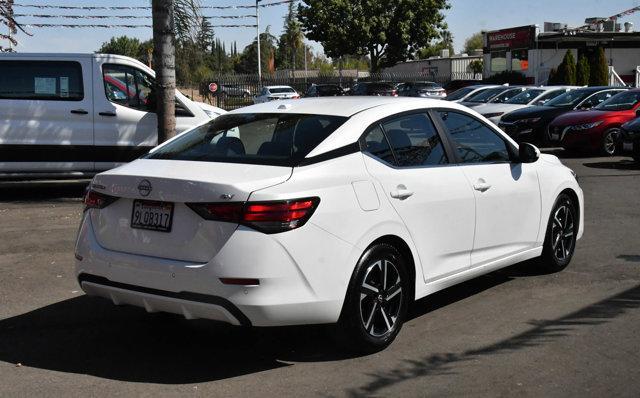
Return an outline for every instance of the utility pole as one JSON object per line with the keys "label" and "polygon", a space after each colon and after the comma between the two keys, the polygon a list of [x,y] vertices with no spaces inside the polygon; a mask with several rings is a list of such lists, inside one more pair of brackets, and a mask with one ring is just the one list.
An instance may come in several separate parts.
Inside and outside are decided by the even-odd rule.
{"label": "utility pole", "polygon": [[256,0],[256,17],[257,39],[257,48],[258,68],[258,72],[259,82],[261,82],[261,51],[260,34],[259,13],[259,1],[261,0]]}

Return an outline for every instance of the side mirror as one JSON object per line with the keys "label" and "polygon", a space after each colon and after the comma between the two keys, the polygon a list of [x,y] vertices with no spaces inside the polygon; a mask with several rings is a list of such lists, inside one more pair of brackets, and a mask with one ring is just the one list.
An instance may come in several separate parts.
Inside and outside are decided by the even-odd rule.
{"label": "side mirror", "polygon": [[537,161],[540,157],[540,150],[535,146],[531,144],[527,143],[521,143],[519,146],[519,159],[520,163],[533,163]]}

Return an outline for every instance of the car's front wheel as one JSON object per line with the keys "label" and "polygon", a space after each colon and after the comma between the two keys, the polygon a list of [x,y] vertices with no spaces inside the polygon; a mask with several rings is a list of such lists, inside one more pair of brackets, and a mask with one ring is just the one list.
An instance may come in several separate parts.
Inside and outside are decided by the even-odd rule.
{"label": "car's front wheel", "polygon": [[577,205],[567,193],[562,193],[557,199],[549,218],[540,264],[546,270],[552,272],[558,272],[564,269],[570,263],[575,249],[579,220],[577,210]]}
{"label": "car's front wheel", "polygon": [[411,287],[405,260],[393,246],[382,243],[370,247],[361,258],[354,272],[346,298],[338,326],[341,339],[346,346],[360,352],[368,353],[380,351],[391,344],[399,332],[405,319],[409,302]]}
{"label": "car's front wheel", "polygon": [[616,128],[611,128],[605,132],[602,141],[602,145],[601,150],[603,155],[608,156],[613,156],[617,153],[618,143],[621,134],[620,129]]}

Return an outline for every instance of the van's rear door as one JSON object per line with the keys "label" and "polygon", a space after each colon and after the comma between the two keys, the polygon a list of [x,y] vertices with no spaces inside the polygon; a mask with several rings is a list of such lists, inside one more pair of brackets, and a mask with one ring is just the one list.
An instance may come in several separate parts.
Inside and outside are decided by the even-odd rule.
{"label": "van's rear door", "polygon": [[43,55],[4,54],[0,60],[0,154],[0,174],[29,173],[89,172],[94,170],[92,152],[94,140],[93,130],[92,77],[91,55]]}

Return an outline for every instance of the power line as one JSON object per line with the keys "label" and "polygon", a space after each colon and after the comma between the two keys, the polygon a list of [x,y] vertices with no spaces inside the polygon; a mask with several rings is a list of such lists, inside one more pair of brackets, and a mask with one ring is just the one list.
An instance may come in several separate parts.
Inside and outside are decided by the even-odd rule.
{"label": "power line", "polygon": [[[57,5],[46,4],[18,3],[14,3],[14,7],[45,9],[80,10],[90,11],[101,10],[151,10],[151,6],[79,6]],[[198,7],[202,9],[216,9],[220,10],[235,9],[254,9],[257,7],[261,8],[275,6],[292,3],[298,0],[282,0],[274,2],[256,5],[226,5],[222,6],[204,5]]]}
{"label": "power line", "polygon": [[[23,26],[29,28],[151,28],[153,25],[141,24],[60,24],[38,23],[31,23],[29,24],[20,24]],[[252,28],[258,26],[254,24],[221,24],[219,25],[211,25],[212,28]]]}
{"label": "power line", "polygon": [[[14,17],[23,17],[44,18],[51,19],[49,18],[72,19],[108,19],[112,18],[117,19],[149,19],[153,18],[149,15],[133,16],[135,15],[73,15],[51,14],[14,14]],[[234,19],[255,18],[255,15],[230,15],[228,16],[203,16],[203,18],[208,19]]]}

